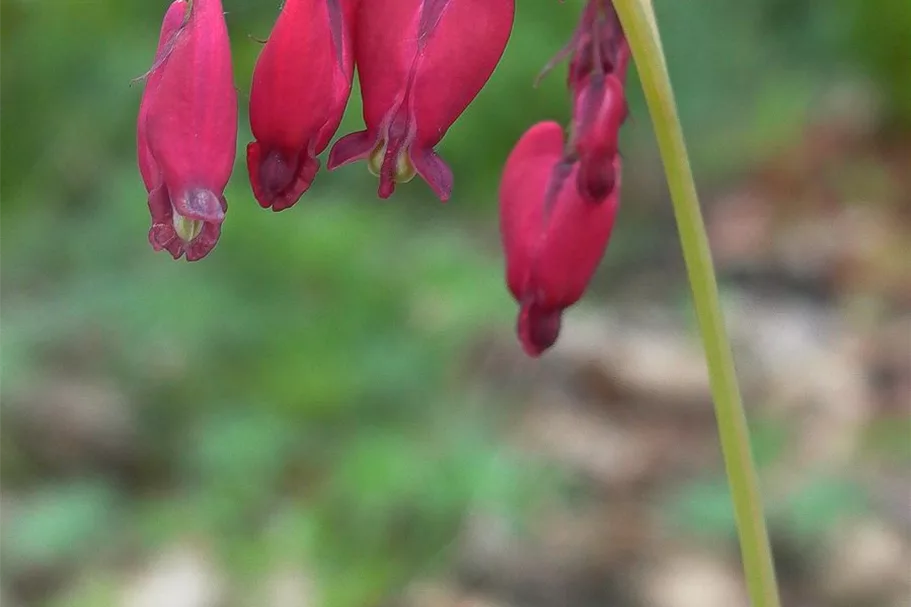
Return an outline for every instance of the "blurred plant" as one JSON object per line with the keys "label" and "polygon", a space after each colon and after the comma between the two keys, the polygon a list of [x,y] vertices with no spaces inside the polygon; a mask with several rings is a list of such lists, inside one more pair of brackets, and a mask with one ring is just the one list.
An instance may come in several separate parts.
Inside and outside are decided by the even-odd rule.
{"label": "blurred plant", "polygon": [[11,504],[16,525],[3,524],[3,548],[4,574],[10,576],[18,574],[41,575],[54,568],[71,563],[92,546],[105,543],[118,527],[119,505],[117,495],[108,484],[100,480],[75,482],[49,487],[25,497],[21,503]]}
{"label": "blurred plant", "polygon": [[[235,215],[250,231],[222,245],[203,275],[194,276],[189,265],[160,264],[137,240],[104,238],[117,225],[141,223],[129,205],[114,204],[133,192],[135,177],[125,171],[111,190],[104,219],[33,216],[47,238],[30,238],[39,228],[24,219],[5,242],[4,267],[30,269],[4,276],[3,324],[3,406],[57,373],[53,363],[65,349],[78,353],[70,372],[114,374],[139,414],[136,448],[146,450],[126,486],[107,474],[98,486],[106,501],[82,506],[82,493],[70,499],[70,488],[50,480],[43,506],[3,527],[18,532],[6,545],[22,561],[54,568],[81,556],[92,543],[114,549],[133,538],[142,549],[153,549],[188,536],[209,538],[224,566],[244,580],[279,564],[325,562],[327,604],[352,605],[383,589],[390,590],[444,558],[467,509],[485,508],[514,520],[557,486],[533,464],[507,456],[495,435],[498,413],[484,398],[472,403],[450,379],[451,351],[463,351],[478,330],[479,317],[493,326],[509,317],[493,262],[461,232],[438,227],[422,236],[417,220],[312,193],[307,215],[290,216],[278,226],[254,206],[238,206]],[[15,446],[17,458],[3,457],[4,470],[33,457],[27,437],[13,433],[4,436],[5,454]],[[47,281],[60,254],[66,256],[77,279]],[[95,524],[116,520],[106,504],[113,495],[124,521],[100,535]],[[171,314],[177,284],[182,295],[181,314]],[[25,487],[43,477],[15,475]],[[351,576],[365,580],[364,586],[351,586]],[[399,541],[405,510],[407,534]]]}
{"label": "blurred plant", "polygon": [[[794,537],[802,544],[820,546],[830,532],[850,517],[868,513],[869,498],[865,487],[848,479],[816,474],[808,475],[804,482],[791,484],[794,489],[772,501],[768,508],[768,519],[774,535],[778,537]],[[684,529],[697,536],[705,536],[716,540],[736,537],[737,524],[731,501],[731,490],[722,478],[699,478],[685,483],[669,496],[664,504],[666,519],[676,528]],[[760,469],[772,469],[781,462],[794,456],[786,451],[793,444],[786,425],[783,421],[758,420],[750,426],[755,461]]]}
{"label": "blurred plant", "polygon": [[911,3],[904,0],[883,0],[875,3],[852,0],[843,0],[843,15],[850,28],[852,44],[848,47],[866,68],[865,72],[873,77],[879,89],[883,92],[888,125],[906,131],[911,130],[911,44]]}

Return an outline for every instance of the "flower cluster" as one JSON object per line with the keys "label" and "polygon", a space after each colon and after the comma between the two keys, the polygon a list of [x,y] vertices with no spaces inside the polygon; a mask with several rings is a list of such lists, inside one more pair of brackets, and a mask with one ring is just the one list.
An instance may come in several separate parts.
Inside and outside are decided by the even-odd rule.
{"label": "flower cluster", "polygon": [[[489,79],[505,49],[514,20],[514,0],[285,0],[272,32],[256,64],[250,94],[249,118],[255,140],[246,147],[247,166],[253,195],[262,207],[278,211],[292,207],[308,189],[320,168],[318,157],[328,146],[340,124],[351,90],[354,70],[357,65],[363,100],[365,130],[339,138],[329,154],[329,170],[364,158],[379,180],[379,197],[390,197],[396,184],[420,175],[442,201],[449,198],[453,185],[452,171],[433,149]],[[237,95],[233,82],[230,48],[221,0],[174,0],[165,16],[154,63],[148,74],[137,121],[138,160],[153,220],[149,238],[154,250],[167,249],[174,258],[200,259],[210,252],[218,240],[227,209],[224,192],[234,164],[237,134]]]}
{"label": "flower cluster", "polygon": [[[328,170],[362,159],[379,179],[378,196],[388,198],[399,184],[419,175],[442,202],[449,198],[453,187],[453,173],[434,148],[487,82],[505,50],[514,20],[515,0],[285,0],[273,29],[255,65],[248,111],[254,140],[246,146],[247,170],[254,198],[264,208],[280,211],[295,205],[314,180],[321,166],[318,158],[329,146],[346,111],[356,67],[363,99],[364,130],[340,137],[328,153]],[[573,38],[557,58],[569,58],[567,85],[573,109],[568,141],[556,122],[537,123],[524,134],[507,159],[500,189],[500,227],[506,259],[508,288],[519,305],[518,333],[526,353],[537,357],[557,340],[563,311],[581,298],[607,246],[618,205],[621,161],[618,152],[618,132],[628,113],[623,89],[630,51],[610,0],[588,0]],[[224,191],[233,169],[237,142],[237,94],[233,81],[230,45],[221,0],[174,0],[165,14],[154,62],[146,78],[137,124],[138,160],[152,218],[149,239],[153,248],[193,261],[204,257],[216,246],[227,209]]]}
{"label": "flower cluster", "polygon": [[570,57],[568,88],[573,103],[569,142],[564,142],[563,127],[552,121],[537,123],[524,134],[507,159],[500,189],[500,228],[506,260],[507,286],[520,307],[517,325],[518,336],[527,354],[536,358],[554,344],[560,332],[562,312],[580,299],[594,274],[608,244],[618,206],[621,162],[617,149],[619,129],[628,115],[623,86],[630,52],[613,7],[607,0],[589,0],[571,42],[560,55]]}

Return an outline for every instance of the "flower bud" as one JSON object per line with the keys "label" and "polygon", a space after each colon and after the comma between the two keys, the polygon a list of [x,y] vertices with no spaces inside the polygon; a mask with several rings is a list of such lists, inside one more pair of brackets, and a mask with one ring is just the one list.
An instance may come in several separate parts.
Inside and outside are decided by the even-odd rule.
{"label": "flower bud", "polygon": [[610,195],[614,188],[617,177],[612,163],[618,152],[619,131],[628,113],[622,82],[613,75],[594,74],[581,88],[575,102],[573,114],[573,140],[571,146],[579,162],[577,185],[580,194],[589,202],[597,202]]}
{"label": "flower bud", "polygon": [[580,194],[589,202],[597,202],[610,195],[617,179],[614,163],[618,145],[619,131],[628,114],[628,110],[624,92],[624,83],[629,60],[629,48],[619,20],[610,2],[606,0],[589,0],[583,11],[574,36],[562,53],[570,56],[568,84],[573,100],[572,134],[569,151],[579,162],[577,185]]}

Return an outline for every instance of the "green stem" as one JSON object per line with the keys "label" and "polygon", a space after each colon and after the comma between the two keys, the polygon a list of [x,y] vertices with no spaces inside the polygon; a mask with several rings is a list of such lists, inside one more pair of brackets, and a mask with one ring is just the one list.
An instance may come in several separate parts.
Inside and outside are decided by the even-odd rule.
{"label": "green stem", "polygon": [[756,469],[752,459],[749,434],[723,318],[708,241],[656,23],[650,0],[614,0],[614,4],[629,42],[633,58],[638,70],[656,134],[671,195],[699,327],[708,364],[710,383],[727,476],[732,496],[748,592],[753,607],[779,607],[780,603],[763,511]]}

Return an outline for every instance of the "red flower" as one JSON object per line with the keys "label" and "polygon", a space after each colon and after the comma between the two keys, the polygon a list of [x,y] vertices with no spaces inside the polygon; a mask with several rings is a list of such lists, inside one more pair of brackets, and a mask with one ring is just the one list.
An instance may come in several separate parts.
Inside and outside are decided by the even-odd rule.
{"label": "red flower", "polygon": [[310,185],[319,169],[318,155],[325,149],[338,128],[350,94],[353,73],[352,24],[355,0],[287,0],[255,67],[250,98],[250,122],[255,141],[247,146],[248,172],[254,195],[261,206],[279,211],[293,206]]}
{"label": "red flower", "polygon": [[453,183],[452,171],[433,149],[486,83],[499,61],[511,32],[514,14],[514,0],[365,0],[358,15],[355,50],[364,103],[365,130],[345,136],[332,147],[328,163],[330,169],[367,157],[370,169],[379,176],[379,197],[386,198],[393,194],[395,183],[409,181],[417,172],[443,201],[449,198]]}
{"label": "red flower", "polygon": [[164,19],[156,58],[147,80],[140,108],[137,131],[139,167],[149,196],[148,202],[152,217],[149,240],[155,250],[165,249],[176,259],[185,254],[189,262],[204,258],[217,243],[227,207],[223,194],[233,168],[236,146],[237,124],[237,103],[233,80],[228,36],[220,0],[176,0],[169,8]]}
{"label": "red flower", "polygon": [[537,357],[556,342],[560,328],[562,312],[580,299],[598,266],[609,240],[618,205],[620,161],[616,156],[612,163],[618,182],[608,197],[598,202],[586,201],[575,187],[580,164],[564,156],[563,130],[556,122],[543,122],[535,125],[522,137],[507,159],[500,190],[500,228],[506,258],[507,284],[520,309],[517,332],[527,354]]}

